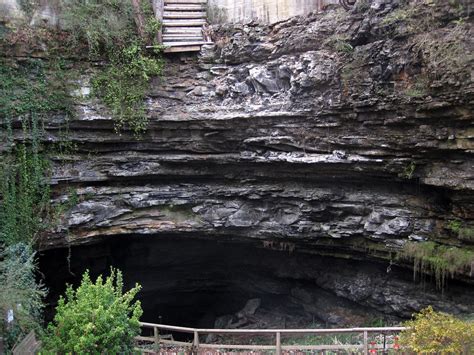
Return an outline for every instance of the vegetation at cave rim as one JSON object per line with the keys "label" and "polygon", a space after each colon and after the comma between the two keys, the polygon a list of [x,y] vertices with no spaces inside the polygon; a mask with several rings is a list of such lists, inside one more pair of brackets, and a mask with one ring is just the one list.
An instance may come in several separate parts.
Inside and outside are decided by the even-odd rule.
{"label": "vegetation at cave rim", "polygon": [[[2,333],[6,341],[7,349],[11,348],[17,339],[23,337],[32,329],[40,330],[42,299],[47,291],[36,280],[35,254],[33,248],[40,233],[54,224],[56,212],[62,209],[51,206],[49,153],[52,145],[47,147],[42,144],[44,119],[53,116],[60,117],[65,125],[74,114],[71,84],[73,74],[62,57],[67,51],[48,31],[43,29],[19,28],[1,36],[2,45],[7,46],[23,41],[46,40],[53,49],[45,59],[28,59],[21,61],[12,61],[5,57],[0,58],[0,121],[2,128],[3,151],[0,158],[0,249],[5,251],[1,255],[0,276],[3,286],[0,295],[0,306],[3,314],[11,314],[13,323],[5,329],[2,321]],[[145,45],[153,41],[159,25],[154,18],[150,3],[145,0],[141,1],[140,15],[146,19],[142,28],[137,28],[131,3],[127,0],[107,1],[65,1],[63,11],[69,22],[67,41],[87,42],[90,60],[105,60],[105,64],[92,79],[93,91],[110,109],[115,119],[117,131],[129,127],[137,136],[146,129],[147,122],[144,105],[144,100],[150,77],[161,73],[162,63],[156,52],[145,51]],[[67,136],[57,137],[59,152],[71,146]],[[23,277],[15,277],[16,269],[23,271]],[[20,267],[10,267],[20,261],[25,264]]]}
{"label": "vegetation at cave rim", "polygon": [[[8,325],[2,322],[1,328],[7,350],[13,346],[17,339],[23,337],[31,330],[41,331],[43,301],[46,291],[37,278],[34,247],[40,233],[51,225],[55,209],[51,206],[50,181],[50,164],[48,151],[41,143],[43,132],[43,119],[51,115],[59,114],[67,118],[72,112],[70,98],[61,76],[58,62],[44,62],[37,60],[29,60],[24,63],[14,66],[2,59],[0,63],[0,119],[2,123],[2,144],[4,150],[0,157],[0,248],[2,252],[0,256],[0,279],[2,287],[0,291],[0,308],[3,315],[9,315],[10,321]],[[47,76],[46,71],[52,68],[56,69]],[[15,136],[13,128],[22,133]]]}
{"label": "vegetation at cave rim", "polygon": [[106,60],[105,67],[92,78],[93,94],[102,99],[110,110],[115,121],[115,127],[118,133],[125,128],[129,128],[138,136],[146,130],[148,122],[144,102],[150,78],[162,74],[163,62],[159,56],[160,49],[145,50],[147,44],[156,44],[156,37],[161,25],[154,16],[150,1],[141,0],[139,9],[134,8],[129,0],[84,1],[66,0],[63,7],[65,28],[72,37],[73,43],[87,43],[90,60]]}
{"label": "vegetation at cave rim", "polygon": [[87,270],[83,275],[81,285],[76,289],[69,285],[64,296],[59,299],[53,322],[49,324],[43,340],[43,350],[47,353],[107,353],[133,353],[134,336],[139,335],[140,329],[139,320],[143,312],[139,301],[134,300],[141,287],[137,284],[130,290],[124,293],[123,277],[120,270],[111,269],[109,276],[104,279],[101,274],[93,283]]}
{"label": "vegetation at cave rim", "polygon": [[468,271],[470,275],[474,275],[474,251],[464,248],[443,245],[430,241],[424,242],[407,242],[399,253],[397,258],[409,260],[413,260],[413,264],[414,280],[418,276],[427,273],[434,275],[437,288],[441,290],[445,289],[447,277],[449,276],[453,277],[455,273],[460,273]]}

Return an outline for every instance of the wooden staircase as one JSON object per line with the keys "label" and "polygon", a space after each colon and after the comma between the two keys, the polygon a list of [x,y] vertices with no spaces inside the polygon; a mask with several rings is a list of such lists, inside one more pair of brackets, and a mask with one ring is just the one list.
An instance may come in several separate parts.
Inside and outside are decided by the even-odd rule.
{"label": "wooden staircase", "polygon": [[163,0],[161,9],[157,9],[157,16],[158,20],[162,21],[162,44],[165,46],[164,53],[179,52],[200,51],[202,44],[211,43],[204,30],[207,25],[207,0]]}

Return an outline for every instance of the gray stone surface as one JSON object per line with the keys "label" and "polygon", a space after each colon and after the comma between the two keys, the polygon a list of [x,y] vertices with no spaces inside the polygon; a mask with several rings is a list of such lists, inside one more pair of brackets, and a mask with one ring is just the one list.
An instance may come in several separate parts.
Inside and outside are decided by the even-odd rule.
{"label": "gray stone surface", "polygon": [[[63,216],[61,226],[41,239],[41,249],[100,242],[102,236],[189,234],[214,238],[232,237],[261,240],[274,249],[363,260],[389,260],[409,240],[434,240],[442,243],[472,248],[472,240],[461,240],[447,228],[450,220],[459,219],[467,229],[474,226],[473,125],[472,115],[473,101],[472,61],[464,67],[453,69],[447,62],[421,95],[410,95],[410,90],[431,67],[413,48],[413,41],[421,36],[448,36],[459,16],[473,16],[457,13],[448,3],[434,6],[419,5],[420,17],[432,16],[441,22],[434,30],[404,33],[384,21],[393,7],[380,6],[363,13],[348,13],[338,10],[296,18],[267,27],[251,24],[213,27],[215,45],[205,46],[199,58],[188,56],[166,58],[165,75],[153,81],[147,99],[149,129],[139,141],[129,132],[115,133],[110,115],[101,104],[84,96],[77,108],[77,117],[69,124],[70,138],[78,149],[66,157],[57,157],[54,166],[55,201],[65,200],[68,187],[77,190],[80,203]],[[408,313],[406,305],[402,304],[410,283],[395,281],[376,288],[371,287],[370,274],[361,273],[359,287],[350,278],[327,280],[325,287],[342,296],[371,306]],[[466,54],[473,50],[472,18],[468,17],[460,34]],[[46,121],[47,143],[60,140],[60,117]],[[83,69],[81,93],[89,92],[88,79],[94,68]],[[474,276],[466,270],[455,277],[472,286]],[[352,48],[349,53],[332,45],[340,37]],[[416,309],[419,301],[414,295],[408,309]],[[397,282],[404,285],[397,296]],[[411,264],[394,260],[407,268]]]}

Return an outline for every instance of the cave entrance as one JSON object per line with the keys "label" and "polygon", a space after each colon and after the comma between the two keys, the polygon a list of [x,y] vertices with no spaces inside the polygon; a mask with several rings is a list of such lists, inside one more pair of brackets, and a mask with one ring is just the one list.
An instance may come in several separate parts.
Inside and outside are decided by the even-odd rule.
{"label": "cave entrance", "polygon": [[98,244],[74,247],[70,249],[56,249],[42,252],[39,259],[40,269],[44,276],[44,282],[50,291],[48,298],[50,306],[46,314],[46,319],[51,319],[53,307],[60,294],[64,293],[66,283],[77,285],[83,272],[88,269],[94,278],[100,274],[107,274],[111,265],[123,271],[125,286],[128,290],[137,282],[143,286],[139,296],[144,312],[142,320],[146,322],[205,328],[222,327],[278,327],[295,328],[299,327],[362,324],[380,316],[375,310],[365,308],[349,300],[341,298],[318,286],[315,280],[330,277],[345,267],[353,268],[350,261],[312,255],[305,255],[290,251],[276,251],[242,241],[220,241],[187,237],[128,236],[124,237],[109,237]]}

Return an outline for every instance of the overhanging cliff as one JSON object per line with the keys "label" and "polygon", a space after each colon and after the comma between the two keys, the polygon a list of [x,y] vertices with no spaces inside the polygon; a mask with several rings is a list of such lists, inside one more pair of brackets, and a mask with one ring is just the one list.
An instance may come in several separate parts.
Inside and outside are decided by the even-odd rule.
{"label": "overhanging cliff", "polygon": [[[79,202],[62,217],[60,226],[43,237],[39,243],[42,250],[97,243],[108,237],[151,235],[155,237],[177,235],[250,240],[261,248],[385,263],[411,267],[412,260],[395,258],[408,241],[437,243],[473,251],[474,206],[473,145],[472,17],[467,7],[436,2],[403,7],[395,5],[370,9],[359,8],[350,13],[338,9],[293,19],[270,26],[252,24],[215,26],[213,36],[215,45],[205,47],[199,56],[167,56],[164,76],[154,80],[147,98],[148,130],[139,139],[126,130],[116,134],[111,116],[100,102],[81,95],[90,91],[89,80],[97,66],[71,59],[70,65],[81,70],[75,108],[77,114],[68,125],[68,138],[76,149],[56,159],[52,178],[56,202],[67,200],[73,188]],[[45,122],[45,145],[60,141],[65,118],[59,115]],[[456,277],[469,290],[473,283],[472,266],[457,270]],[[10,54],[18,57],[48,55],[29,48],[15,47]],[[465,308],[457,311],[472,312],[473,302],[465,301]],[[411,311],[409,307],[400,311],[404,315]],[[18,124],[17,137],[22,136]]]}

